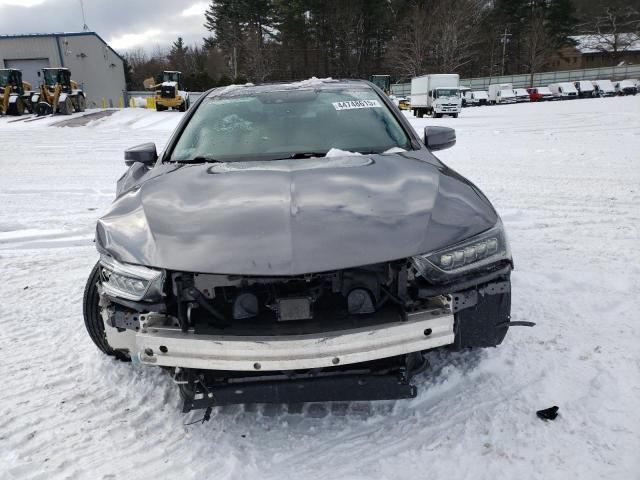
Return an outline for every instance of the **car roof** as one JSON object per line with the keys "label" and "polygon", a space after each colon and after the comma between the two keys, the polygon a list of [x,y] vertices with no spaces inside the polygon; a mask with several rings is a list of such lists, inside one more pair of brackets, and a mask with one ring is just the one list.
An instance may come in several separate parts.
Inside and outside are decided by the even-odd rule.
{"label": "car roof", "polygon": [[282,82],[258,84],[248,83],[240,85],[232,85],[216,88],[212,90],[207,94],[207,98],[220,97],[232,97],[277,91],[298,90],[328,90],[348,88],[374,89],[373,85],[369,82],[365,80],[337,79],[328,78],[320,79],[314,77],[306,80],[291,82]]}

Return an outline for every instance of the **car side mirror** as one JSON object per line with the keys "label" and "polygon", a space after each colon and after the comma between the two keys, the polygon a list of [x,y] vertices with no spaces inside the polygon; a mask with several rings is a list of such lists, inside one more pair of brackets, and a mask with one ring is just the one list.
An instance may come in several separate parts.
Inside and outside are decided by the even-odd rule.
{"label": "car side mirror", "polygon": [[134,163],[138,162],[148,166],[150,166],[154,164],[158,158],[156,147],[154,143],[146,143],[144,144],[138,145],[125,150],[125,165],[130,166]]}
{"label": "car side mirror", "polygon": [[437,126],[429,126],[424,128],[424,142],[426,147],[431,151],[447,149],[455,145],[456,141],[456,136],[455,129]]}

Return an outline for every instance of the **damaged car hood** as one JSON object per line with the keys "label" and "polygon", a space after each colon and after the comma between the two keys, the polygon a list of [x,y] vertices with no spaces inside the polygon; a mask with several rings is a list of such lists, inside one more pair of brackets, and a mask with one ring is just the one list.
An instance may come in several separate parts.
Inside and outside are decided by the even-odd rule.
{"label": "damaged car hood", "polygon": [[107,214],[98,221],[97,236],[98,247],[120,261],[179,271],[265,276],[294,275],[340,269],[404,258],[440,249],[488,229],[496,223],[497,215],[487,200],[474,186],[451,170],[405,154],[393,154],[295,160],[217,164],[196,164],[170,168],[163,175],[153,174],[119,196]]}

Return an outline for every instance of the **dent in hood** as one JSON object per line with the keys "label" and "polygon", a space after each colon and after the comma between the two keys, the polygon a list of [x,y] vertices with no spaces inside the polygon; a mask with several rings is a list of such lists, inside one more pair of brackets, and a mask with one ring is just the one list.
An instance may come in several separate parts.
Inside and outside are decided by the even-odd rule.
{"label": "dent in hood", "polygon": [[498,216],[483,195],[468,182],[453,172],[403,154],[325,159],[321,166],[316,159],[287,161],[255,162],[251,165],[188,165],[148,179],[120,196],[106,215],[99,220],[97,233],[100,247],[120,261],[179,271],[250,275],[293,275],[347,268],[409,257],[445,247],[492,227]]}

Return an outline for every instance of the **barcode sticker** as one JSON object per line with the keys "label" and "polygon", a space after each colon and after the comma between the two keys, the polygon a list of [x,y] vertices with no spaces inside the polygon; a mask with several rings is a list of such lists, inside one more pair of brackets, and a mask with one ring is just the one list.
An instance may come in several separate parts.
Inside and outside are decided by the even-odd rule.
{"label": "barcode sticker", "polygon": [[382,107],[377,100],[351,100],[353,101],[332,102],[335,110],[362,109],[363,108],[376,108]]}

